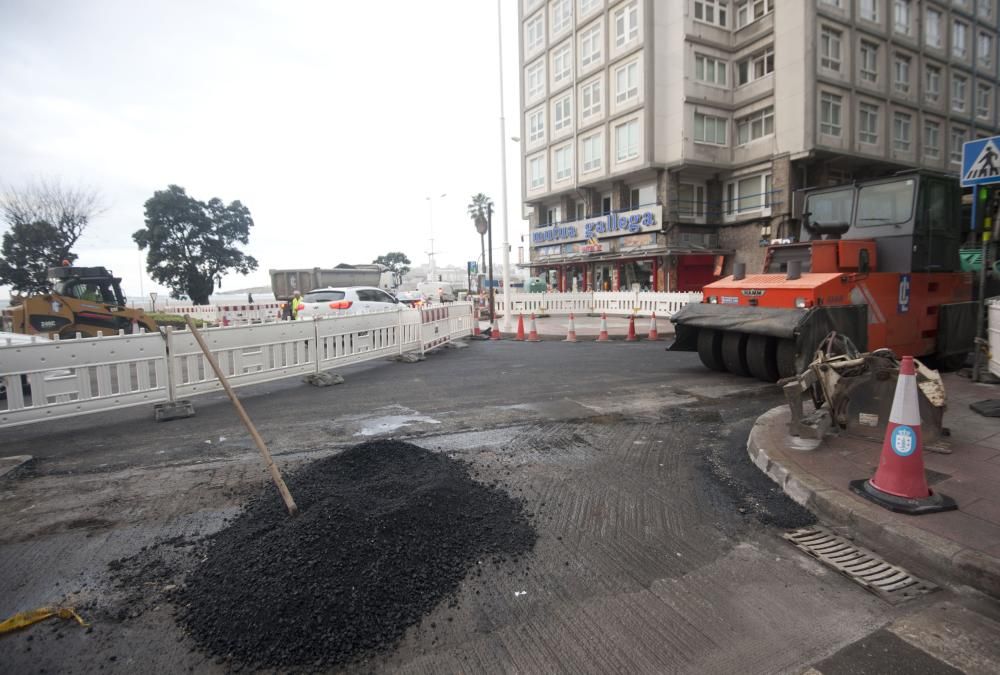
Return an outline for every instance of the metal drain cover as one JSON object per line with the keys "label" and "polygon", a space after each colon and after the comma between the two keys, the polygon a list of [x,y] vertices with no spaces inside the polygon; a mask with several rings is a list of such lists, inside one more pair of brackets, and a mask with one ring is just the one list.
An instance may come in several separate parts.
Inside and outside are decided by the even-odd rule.
{"label": "metal drain cover", "polygon": [[904,569],[886,562],[879,556],[822,527],[812,526],[784,533],[783,537],[798,548],[841,573],[891,604],[896,604],[936,590],[937,586],[914,576]]}

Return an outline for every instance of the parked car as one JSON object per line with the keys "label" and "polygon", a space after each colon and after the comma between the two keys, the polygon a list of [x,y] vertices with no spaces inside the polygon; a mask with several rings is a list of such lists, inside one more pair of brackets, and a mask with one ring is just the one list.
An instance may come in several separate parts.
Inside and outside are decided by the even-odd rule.
{"label": "parked car", "polygon": [[456,294],[452,285],[447,282],[440,282],[428,281],[417,284],[417,291],[425,296],[429,302],[436,302],[440,303],[447,302],[454,302],[456,299]]}
{"label": "parked car", "polygon": [[304,295],[298,307],[297,319],[310,319],[317,317],[350,315],[378,311],[400,310],[403,305],[387,292],[374,287],[331,287],[311,290]]}
{"label": "parked car", "polygon": [[399,302],[410,307],[416,308],[421,306],[427,302],[426,297],[421,293],[417,291],[400,291],[396,296]]}

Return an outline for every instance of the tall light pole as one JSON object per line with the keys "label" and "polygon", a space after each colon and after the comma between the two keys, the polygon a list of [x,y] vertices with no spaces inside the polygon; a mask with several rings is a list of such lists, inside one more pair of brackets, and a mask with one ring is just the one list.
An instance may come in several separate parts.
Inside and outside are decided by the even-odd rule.
{"label": "tall light pole", "polygon": [[503,244],[502,261],[503,265],[502,272],[504,312],[502,331],[510,331],[510,302],[509,291],[510,287],[509,264],[509,253],[507,203],[507,189],[506,138],[504,108],[503,66],[502,1],[498,0],[497,4],[498,14],[499,83],[500,87],[500,125],[502,178],[501,209]]}
{"label": "tall light pole", "polygon": [[[428,202],[429,206],[429,220],[430,242],[429,263],[428,281],[437,281],[436,276],[436,269],[434,255],[433,215],[433,199],[430,195],[425,198]],[[437,198],[440,199],[445,198],[448,194],[444,193]]]}

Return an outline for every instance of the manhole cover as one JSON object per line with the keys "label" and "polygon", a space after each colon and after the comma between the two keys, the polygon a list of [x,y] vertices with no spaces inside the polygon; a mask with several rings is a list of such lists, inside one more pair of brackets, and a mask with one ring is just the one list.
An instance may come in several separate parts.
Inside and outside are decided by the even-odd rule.
{"label": "manhole cover", "polygon": [[784,533],[784,538],[803,551],[836,570],[893,605],[938,589],[936,585],[916,577],[900,567],[887,563],[879,556],[822,527],[812,526]]}

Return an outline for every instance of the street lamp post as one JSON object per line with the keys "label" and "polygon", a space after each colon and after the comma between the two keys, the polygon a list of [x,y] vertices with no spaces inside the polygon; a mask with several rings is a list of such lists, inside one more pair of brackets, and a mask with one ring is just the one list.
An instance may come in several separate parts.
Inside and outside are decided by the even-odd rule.
{"label": "street lamp post", "polygon": [[[430,239],[429,268],[428,281],[437,281],[436,276],[436,265],[434,257],[433,213],[433,197],[428,196],[425,198],[428,202],[429,206],[429,221]],[[446,197],[447,193],[439,195],[438,199],[442,199]]]}
{"label": "street lamp post", "polygon": [[[498,0],[497,4],[498,12],[498,33],[500,97],[500,124],[502,177],[501,210],[501,216],[503,227],[502,275],[503,283],[503,295],[505,310],[503,321],[503,330],[510,331],[510,303],[509,290],[510,286],[509,269],[509,252],[507,206],[507,171],[505,146],[506,142],[504,107],[502,31],[502,2]],[[491,303],[492,301],[492,285],[491,287]],[[490,271],[492,275],[492,264]]]}

